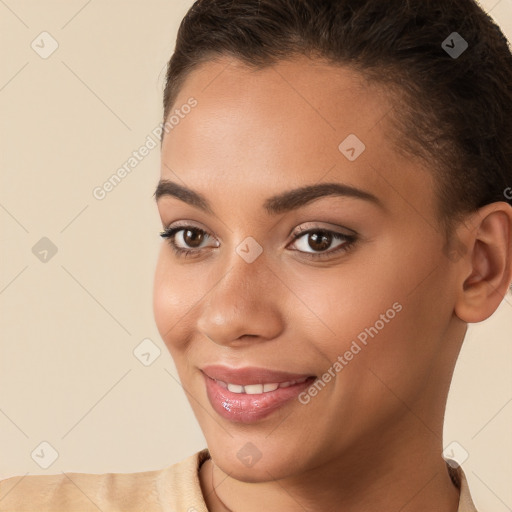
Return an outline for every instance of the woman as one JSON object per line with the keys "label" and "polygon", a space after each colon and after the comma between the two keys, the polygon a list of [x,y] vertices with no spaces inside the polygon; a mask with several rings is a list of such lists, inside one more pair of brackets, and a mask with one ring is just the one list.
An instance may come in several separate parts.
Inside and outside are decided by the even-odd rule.
{"label": "woman", "polygon": [[463,470],[451,457],[464,455],[462,445],[443,445],[443,413],[452,375],[468,324],[489,318],[503,300],[512,279],[512,123],[512,58],[504,35],[474,1],[376,0],[199,0],[183,20],[168,68],[164,99],[161,178],[154,194],[164,230],[154,284],[154,310],[157,327],[175,362],[183,385],[209,447],[166,469],[129,474],[80,474],[15,477],[1,482],[0,510],[118,510],[223,512],[282,511],[476,511]]}

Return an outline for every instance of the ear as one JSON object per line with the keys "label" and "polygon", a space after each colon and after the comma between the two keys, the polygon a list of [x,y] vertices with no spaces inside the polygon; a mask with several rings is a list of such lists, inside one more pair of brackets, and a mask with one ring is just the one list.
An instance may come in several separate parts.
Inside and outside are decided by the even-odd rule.
{"label": "ear", "polygon": [[465,226],[471,225],[470,229],[465,228],[461,237],[467,250],[464,258],[459,261],[460,269],[459,285],[455,309],[456,315],[462,320],[468,323],[474,323],[482,321],[491,316],[498,307],[508,291],[512,278],[512,206],[505,202],[494,202],[483,207],[476,212],[465,222]]}

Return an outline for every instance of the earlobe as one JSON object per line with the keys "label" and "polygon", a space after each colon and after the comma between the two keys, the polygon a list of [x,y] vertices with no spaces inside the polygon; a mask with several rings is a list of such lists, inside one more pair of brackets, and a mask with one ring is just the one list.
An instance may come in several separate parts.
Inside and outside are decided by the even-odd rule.
{"label": "earlobe", "polygon": [[465,273],[461,276],[459,294],[455,308],[456,315],[465,322],[472,323],[483,321],[492,315],[502,301],[509,288],[512,277],[512,206],[505,202],[494,202],[479,209],[472,217],[472,223],[473,228],[467,238],[468,250],[463,262],[461,262],[461,270]]}

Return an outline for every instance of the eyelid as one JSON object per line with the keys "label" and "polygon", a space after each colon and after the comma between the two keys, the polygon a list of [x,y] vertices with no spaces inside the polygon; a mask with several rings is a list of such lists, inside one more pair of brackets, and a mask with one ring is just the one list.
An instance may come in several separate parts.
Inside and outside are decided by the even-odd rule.
{"label": "eyelid", "polygon": [[358,233],[352,229],[337,225],[331,224],[328,225],[333,227],[326,227],[317,223],[311,222],[299,226],[291,231],[290,236],[295,236],[303,233],[309,231],[323,231],[337,233],[349,237],[354,236],[358,236]]}
{"label": "eyelid", "polygon": [[194,221],[182,220],[178,220],[172,222],[168,224],[163,224],[163,228],[164,230],[173,229],[179,227],[188,228],[186,227],[191,227],[199,229],[204,231],[208,233],[211,233],[207,229],[199,225]]}

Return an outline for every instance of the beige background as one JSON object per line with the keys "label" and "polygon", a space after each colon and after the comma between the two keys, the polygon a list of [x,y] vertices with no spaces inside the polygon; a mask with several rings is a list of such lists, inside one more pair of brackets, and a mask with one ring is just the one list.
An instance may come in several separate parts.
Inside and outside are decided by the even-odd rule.
{"label": "beige background", "polygon": [[[161,226],[152,196],[159,174],[159,150],[157,146],[101,201],[91,191],[105,182],[145,141],[160,121],[164,67],[171,54],[178,24],[192,2],[183,0],[120,1],[92,0],[44,1],[0,0],[0,33],[2,52],[0,71],[0,219],[3,261],[0,270],[0,479],[15,475],[67,472],[133,472],[160,468],[181,460],[206,445],[176,376],[174,365],[155,327],[152,309],[152,283]],[[476,503],[483,511],[504,512],[512,509],[512,299],[509,295],[493,318],[471,328],[457,366],[447,412],[444,446],[455,440],[470,454],[463,465]],[[488,0],[481,4],[512,37],[512,0]],[[133,355],[134,348],[147,337],[152,350],[161,350],[160,356],[147,367]],[[31,250],[45,236],[58,248],[44,263]],[[60,46],[49,58],[43,58],[30,46],[34,39],[40,53],[51,48],[49,36],[37,36],[46,30]],[[52,449],[39,444],[46,440],[58,453],[57,459],[45,470],[35,462],[47,461]]]}

